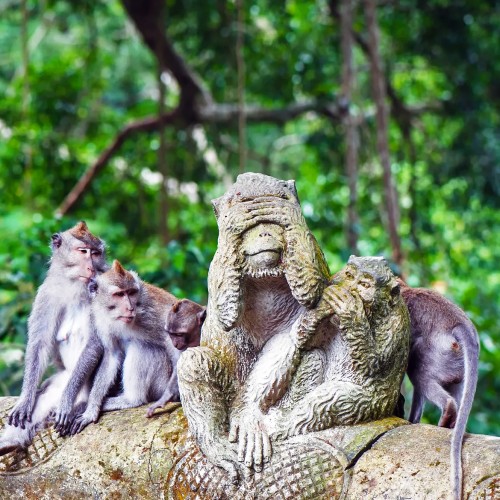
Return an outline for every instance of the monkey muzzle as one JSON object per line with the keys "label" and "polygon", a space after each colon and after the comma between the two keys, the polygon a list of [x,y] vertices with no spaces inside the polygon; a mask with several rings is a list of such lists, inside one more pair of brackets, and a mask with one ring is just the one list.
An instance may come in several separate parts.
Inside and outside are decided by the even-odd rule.
{"label": "monkey muzzle", "polygon": [[119,320],[127,324],[129,324],[133,322],[135,318],[135,315],[131,316],[122,316],[118,317]]}
{"label": "monkey muzzle", "polygon": [[257,269],[268,269],[276,267],[280,264],[283,247],[283,229],[277,225],[265,224],[261,224],[249,230],[244,234],[242,248],[250,266]]}
{"label": "monkey muzzle", "polygon": [[248,261],[251,266],[258,269],[271,268],[276,267],[280,262],[281,251],[272,250],[263,250],[253,254],[247,254]]}

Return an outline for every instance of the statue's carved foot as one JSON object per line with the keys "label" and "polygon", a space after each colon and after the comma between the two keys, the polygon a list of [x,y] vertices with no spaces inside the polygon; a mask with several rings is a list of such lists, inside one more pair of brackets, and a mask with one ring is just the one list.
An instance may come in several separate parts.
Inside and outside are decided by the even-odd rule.
{"label": "statue's carved foot", "polygon": [[238,483],[242,476],[241,471],[238,466],[238,456],[236,451],[226,438],[208,438],[204,437],[200,442],[199,445],[207,459],[213,464],[223,469],[227,473],[232,484],[238,484]]}

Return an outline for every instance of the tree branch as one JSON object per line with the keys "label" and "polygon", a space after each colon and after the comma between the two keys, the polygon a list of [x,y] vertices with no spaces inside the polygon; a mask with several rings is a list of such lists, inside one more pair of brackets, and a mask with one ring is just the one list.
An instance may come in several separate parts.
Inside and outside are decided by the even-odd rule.
{"label": "tree branch", "polygon": [[165,114],[161,117],[151,117],[130,124],[120,131],[111,144],[87,170],[61,204],[56,211],[56,216],[63,216],[69,212],[82,197],[92,181],[105,166],[127,138],[138,132],[150,132],[159,130],[160,126],[189,126],[197,124],[231,124],[238,121],[238,117],[244,117],[246,122],[284,123],[308,112],[312,112],[338,120],[342,117],[339,105],[335,102],[324,102],[312,101],[297,103],[281,108],[268,109],[256,106],[244,106],[242,110],[238,104],[215,104],[210,94],[205,88],[198,76],[189,67],[184,60],[176,51],[167,36],[159,14],[162,10],[164,0],[145,0],[138,2],[131,0],[121,0],[124,8],[142,37],[145,43],[159,62],[161,68],[170,72],[177,81],[181,90],[180,104],[173,112]]}
{"label": "tree branch", "polygon": [[209,104],[213,99],[202,83],[202,81],[177,52],[165,33],[165,28],[159,21],[158,13],[162,11],[164,0],[143,0],[139,2],[135,0],[121,0],[124,8],[142,37],[146,45],[152,52],[155,57],[159,59],[159,63],[163,69],[169,71],[176,80],[181,90],[181,101],[179,106],[184,109],[184,114],[187,119],[196,114],[196,106],[199,99],[201,105]]}
{"label": "tree branch", "polygon": [[95,163],[89,167],[60,205],[56,210],[56,217],[61,217],[65,215],[70,211],[83,195],[90,185],[94,178],[106,165],[128,137],[138,132],[149,132],[158,130],[161,123],[168,125],[180,122],[180,115],[178,110],[174,110],[173,112],[163,115],[162,120],[157,117],[151,117],[130,124],[120,131],[111,144],[100,156]]}
{"label": "tree branch", "polygon": [[[157,116],[146,118],[128,125],[119,132],[111,144],[87,170],[57,209],[56,216],[61,217],[70,212],[86,191],[95,177],[106,165],[123,144],[131,135],[141,132],[154,132],[159,130],[161,126],[188,126],[198,124],[230,124],[238,121],[240,110],[238,104],[219,104],[202,107],[197,115],[186,118],[181,107],[163,115],[161,119]],[[332,118],[339,119],[340,113],[338,104],[334,102],[327,103],[312,101],[303,103],[296,103],[286,107],[272,109],[255,106],[245,106],[244,111],[247,122],[262,122],[282,124],[308,112],[312,112]]]}

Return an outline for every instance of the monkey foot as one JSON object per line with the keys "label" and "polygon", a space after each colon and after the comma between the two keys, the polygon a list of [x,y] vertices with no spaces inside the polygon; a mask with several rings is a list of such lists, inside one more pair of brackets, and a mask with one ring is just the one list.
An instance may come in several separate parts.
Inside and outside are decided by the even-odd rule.
{"label": "monkey foot", "polygon": [[23,448],[21,444],[22,443],[17,442],[7,441],[0,441],[0,456],[4,455],[11,452],[18,450]]}

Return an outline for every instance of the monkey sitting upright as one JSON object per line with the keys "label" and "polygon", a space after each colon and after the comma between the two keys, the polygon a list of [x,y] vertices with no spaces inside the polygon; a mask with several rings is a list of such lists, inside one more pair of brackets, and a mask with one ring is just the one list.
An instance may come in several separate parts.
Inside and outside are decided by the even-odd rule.
{"label": "monkey sitting upright", "polygon": [[[200,345],[201,329],[206,316],[206,308],[188,299],[182,299],[172,305],[167,314],[165,325],[165,331],[169,336],[174,347],[179,351],[183,351],[190,347],[195,347]],[[172,388],[168,384],[161,398],[148,408],[147,415],[149,417],[153,416],[155,409],[163,407],[166,403],[172,399]],[[179,400],[179,395],[177,383],[177,365],[175,364],[172,376],[175,381],[175,400]]]}
{"label": "monkey sitting upright", "polygon": [[454,428],[451,446],[452,479],[454,498],[460,498],[462,488],[461,449],[467,421],[472,405],[477,382],[478,371],[479,341],[477,332],[471,321],[461,309],[436,291],[420,288],[412,288],[399,279],[402,296],[409,310],[411,327],[411,345],[407,372],[414,388],[412,403],[409,419],[412,423],[417,423],[421,420],[425,399],[440,407],[441,415],[438,425],[443,427]]}
{"label": "monkey sitting upright", "polygon": [[[100,411],[114,410],[135,407],[160,398],[171,400],[178,398],[178,392],[175,368],[180,352],[174,348],[169,336],[165,335],[164,327],[166,309],[178,301],[174,296],[163,290],[140,280],[136,273],[126,271],[116,259],[111,269],[89,284],[89,290],[93,296],[92,305],[92,315],[97,335],[104,346],[104,354],[94,379],[87,406],[84,412],[76,415],[66,430],[70,435],[81,431],[89,424],[97,421]],[[122,365],[122,393],[114,397],[105,398],[116,377]]]}
{"label": "monkey sitting upright", "polygon": [[[38,429],[45,425],[51,412],[56,410],[56,419],[71,413],[74,402],[84,401],[88,395],[89,379],[102,353],[90,330],[90,299],[86,285],[96,274],[104,271],[106,266],[103,241],[93,235],[83,221],[72,228],[52,236],[52,256],[47,276],[38,290],[28,322],[28,337],[23,384],[19,400],[9,416],[8,424],[0,438],[0,455],[29,445]],[[44,382],[41,388],[36,388],[49,362],[54,362],[57,372]],[[80,361],[80,355],[84,350],[88,352],[86,359]],[[67,384],[71,378],[73,383]]]}

